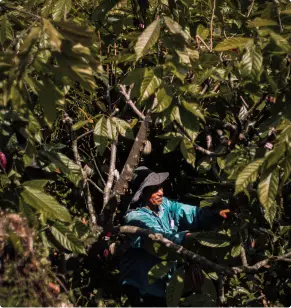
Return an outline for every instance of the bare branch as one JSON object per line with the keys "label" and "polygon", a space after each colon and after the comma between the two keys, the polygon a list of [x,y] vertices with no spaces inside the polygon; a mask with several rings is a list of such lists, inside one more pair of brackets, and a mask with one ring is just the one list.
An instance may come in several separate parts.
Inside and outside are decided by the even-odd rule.
{"label": "bare branch", "polygon": [[213,0],[212,15],[211,14],[210,29],[210,51],[214,50],[213,49],[213,25],[214,17],[216,6],[216,0]]}
{"label": "bare branch", "polygon": [[131,91],[132,87],[133,89],[134,84],[131,84],[127,93],[126,88],[126,86],[124,85],[120,85],[120,93],[125,97],[126,101],[126,102],[132,109],[136,114],[139,117],[143,120],[145,119],[145,115],[139,110],[138,109],[133,102],[130,97]]}
{"label": "bare branch", "polygon": [[93,232],[94,230],[95,232],[96,227],[98,227],[97,223],[97,219],[95,211],[93,204],[92,198],[89,185],[87,182],[88,178],[86,173],[82,167],[81,159],[78,148],[78,137],[77,139],[73,130],[72,131],[73,120],[69,117],[67,113],[66,114],[65,112],[63,121],[69,125],[71,134],[72,146],[75,162],[77,163],[81,170],[82,175],[84,180],[84,185],[88,186],[87,187],[87,200],[86,200],[90,217],[90,224]]}
{"label": "bare branch", "polygon": [[117,136],[115,140],[113,142],[111,146],[111,151],[110,164],[109,169],[107,182],[104,189],[103,206],[101,211],[101,215],[108,203],[110,196],[110,194],[114,179],[114,171],[116,167],[116,156],[117,152],[118,136]]}
{"label": "bare branch", "polygon": [[211,51],[211,49],[209,47],[202,38],[198,35],[196,35],[196,40],[198,47],[199,50],[200,46],[199,41],[203,43],[202,44],[209,50],[207,51]]}
{"label": "bare branch", "polygon": [[90,130],[84,133],[76,138],[77,141],[90,134],[93,133],[94,130],[92,130],[94,129]]}
{"label": "bare branch", "polygon": [[196,145],[195,144],[195,148],[198,152],[199,151],[204,154],[211,157],[221,157],[226,156],[229,152],[228,150],[223,152],[213,152],[203,148],[203,147]]}
{"label": "bare branch", "polygon": [[101,173],[100,169],[99,169],[94,156],[91,150],[90,151],[90,152],[93,162],[98,174],[99,175],[104,186],[106,185],[106,183]]}
{"label": "bare branch", "polygon": [[246,255],[246,251],[245,251],[243,239],[241,233],[239,234],[241,245],[241,258],[243,266],[248,266],[247,258]]}
{"label": "bare branch", "polygon": [[247,14],[247,17],[249,17],[253,9],[255,0],[252,0],[252,1]]}
{"label": "bare branch", "polygon": [[228,275],[233,275],[232,269],[223,266],[215,263],[211,261],[206,258],[186,249],[182,246],[176,244],[169,240],[165,238],[160,234],[156,234],[149,230],[143,229],[133,226],[120,226],[120,232],[126,234],[146,236],[148,238],[153,241],[161,244],[176,252],[178,254],[185,258],[201,265],[202,267],[211,269],[217,272],[224,273]]}
{"label": "bare branch", "polygon": [[88,177],[87,181],[93,185],[100,193],[104,194],[104,193],[100,187],[94,182],[90,179]]}

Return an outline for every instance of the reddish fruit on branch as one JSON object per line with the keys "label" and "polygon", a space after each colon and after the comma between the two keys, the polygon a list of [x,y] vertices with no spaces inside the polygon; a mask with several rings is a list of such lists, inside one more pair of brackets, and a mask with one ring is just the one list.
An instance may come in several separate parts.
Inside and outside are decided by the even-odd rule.
{"label": "reddish fruit on branch", "polygon": [[7,160],[5,154],[2,152],[0,152],[0,167],[1,167],[5,170],[6,170],[7,164]]}

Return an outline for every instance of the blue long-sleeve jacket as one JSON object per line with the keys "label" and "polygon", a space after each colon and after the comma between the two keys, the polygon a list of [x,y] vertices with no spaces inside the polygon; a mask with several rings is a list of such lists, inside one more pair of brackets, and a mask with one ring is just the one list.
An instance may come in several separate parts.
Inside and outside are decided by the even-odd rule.
{"label": "blue long-sleeve jacket", "polygon": [[[163,236],[177,244],[182,245],[186,233],[190,230],[201,229],[207,229],[211,227],[215,219],[212,211],[208,208],[201,208],[194,206],[188,205],[173,201],[171,201],[164,197],[158,213],[158,215],[144,207],[129,212],[125,217],[125,224],[151,230],[156,233],[161,233]],[[124,255],[120,265],[121,283],[131,285],[139,289],[141,295],[148,294],[160,297],[165,297],[165,285],[167,277],[159,280],[153,284],[148,284],[148,273],[152,267],[161,262],[159,258],[149,253],[143,248],[143,239],[139,236],[131,236],[131,246]]]}

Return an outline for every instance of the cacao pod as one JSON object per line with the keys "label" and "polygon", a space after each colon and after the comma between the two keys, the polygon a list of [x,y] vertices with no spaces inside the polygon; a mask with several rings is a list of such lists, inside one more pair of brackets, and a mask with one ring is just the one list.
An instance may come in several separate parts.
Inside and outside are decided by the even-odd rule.
{"label": "cacao pod", "polygon": [[2,152],[0,152],[0,166],[5,170],[6,170],[7,164],[7,160],[5,154]]}

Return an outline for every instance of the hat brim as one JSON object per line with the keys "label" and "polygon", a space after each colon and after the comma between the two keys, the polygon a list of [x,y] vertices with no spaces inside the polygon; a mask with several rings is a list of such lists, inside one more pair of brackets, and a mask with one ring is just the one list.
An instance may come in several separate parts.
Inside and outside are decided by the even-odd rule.
{"label": "hat brim", "polygon": [[152,186],[158,186],[165,182],[169,176],[169,173],[167,172],[161,173],[157,173],[153,172],[149,174],[142,183],[139,188],[134,195],[131,202],[133,203],[137,202],[140,198],[144,189],[144,188]]}

